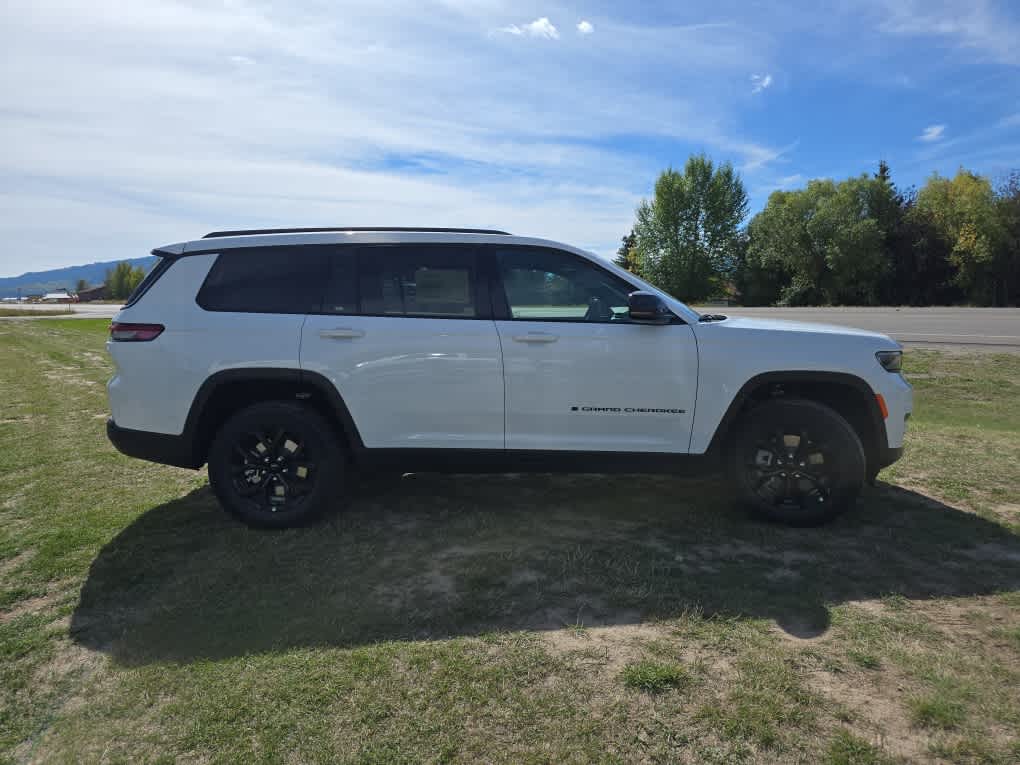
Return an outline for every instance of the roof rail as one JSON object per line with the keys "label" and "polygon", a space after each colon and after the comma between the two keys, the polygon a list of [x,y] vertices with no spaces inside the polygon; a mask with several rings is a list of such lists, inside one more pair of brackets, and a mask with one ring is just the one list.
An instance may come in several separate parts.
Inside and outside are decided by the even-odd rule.
{"label": "roof rail", "polygon": [[308,227],[304,228],[289,228],[234,230],[217,231],[211,232],[202,237],[203,239],[236,236],[268,234],[343,232],[411,232],[434,233],[459,233],[505,235],[510,236],[509,232],[499,230],[466,228],[408,227]]}

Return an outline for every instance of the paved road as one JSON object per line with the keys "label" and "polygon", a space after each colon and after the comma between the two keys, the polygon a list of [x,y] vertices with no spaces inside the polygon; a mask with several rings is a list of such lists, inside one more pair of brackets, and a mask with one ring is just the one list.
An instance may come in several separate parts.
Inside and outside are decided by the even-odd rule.
{"label": "paved road", "polygon": [[748,316],[843,325],[882,332],[905,344],[928,345],[934,347],[957,346],[1009,350],[1020,350],[1020,308],[772,308],[704,307],[699,310],[737,316]]}
{"label": "paved road", "polygon": [[[66,318],[112,318],[122,306],[90,303],[71,304],[72,313],[68,314]],[[24,311],[28,313],[39,310],[49,311],[66,309],[67,305],[41,304],[11,304],[9,307]],[[7,308],[7,304],[2,304]]]}
{"label": "paved road", "polygon": [[[703,307],[699,310],[737,316],[749,316],[824,323],[856,327],[882,332],[905,344],[939,347],[955,346],[1020,351],[1020,308],[775,308]],[[73,318],[111,318],[121,306],[84,303],[73,306]],[[36,307],[53,309],[53,305]],[[36,306],[27,305],[22,307],[30,309]]]}

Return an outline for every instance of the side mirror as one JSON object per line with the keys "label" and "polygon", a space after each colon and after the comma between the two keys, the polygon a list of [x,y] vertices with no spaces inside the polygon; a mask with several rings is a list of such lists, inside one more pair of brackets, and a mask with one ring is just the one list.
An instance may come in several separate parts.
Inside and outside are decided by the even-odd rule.
{"label": "side mirror", "polygon": [[669,324],[675,315],[660,297],[652,293],[643,291],[636,291],[629,294],[628,299],[629,317],[632,322],[659,325]]}

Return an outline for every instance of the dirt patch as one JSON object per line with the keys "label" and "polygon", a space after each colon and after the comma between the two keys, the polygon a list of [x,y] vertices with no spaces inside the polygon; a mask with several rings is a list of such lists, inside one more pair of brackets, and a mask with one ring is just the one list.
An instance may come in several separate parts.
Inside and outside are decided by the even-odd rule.
{"label": "dirt patch", "polygon": [[543,641],[552,655],[567,659],[574,663],[614,676],[628,664],[648,657],[649,652],[647,644],[667,637],[669,632],[657,626],[639,623],[580,629],[568,629],[550,630],[542,635]]}
{"label": "dirt patch", "polygon": [[0,563],[0,579],[4,579],[11,573],[26,563],[33,558],[36,552],[34,549],[28,549]]}
{"label": "dirt patch", "polygon": [[98,382],[86,379],[78,375],[56,372],[47,372],[43,374],[47,379],[57,381],[62,385],[73,385],[89,387],[98,385]]}
{"label": "dirt patch", "polygon": [[1008,503],[993,506],[991,512],[996,516],[1000,518],[1007,523],[1015,524],[1020,522],[1020,504]]}
{"label": "dirt patch", "polygon": [[[103,655],[71,642],[63,641],[54,656],[34,672],[31,683],[37,694],[41,691],[53,694],[54,709],[51,720],[82,709],[87,705],[96,703],[97,693],[90,681],[100,672],[105,663]],[[13,761],[39,763],[51,761],[51,757],[46,751],[45,740],[48,728],[44,727],[29,738],[21,742],[13,751]],[[114,679],[108,674],[100,684],[108,690],[113,687]],[[79,755],[83,761],[90,758]]]}
{"label": "dirt patch", "polygon": [[25,599],[17,602],[8,610],[0,612],[0,623],[7,623],[25,615],[38,613],[47,610],[61,600],[65,593],[61,591],[53,591],[40,596]]}
{"label": "dirt patch", "polygon": [[897,756],[912,761],[926,759],[930,739],[928,734],[920,731],[912,725],[907,715],[904,701],[908,693],[902,678],[893,678],[888,672],[883,675],[821,672],[809,676],[807,683],[809,689],[824,698],[835,708],[843,708],[849,713],[855,734]]}
{"label": "dirt patch", "polygon": [[0,418],[0,424],[30,423],[36,419],[36,416],[31,414],[26,414],[13,417],[8,417]]}

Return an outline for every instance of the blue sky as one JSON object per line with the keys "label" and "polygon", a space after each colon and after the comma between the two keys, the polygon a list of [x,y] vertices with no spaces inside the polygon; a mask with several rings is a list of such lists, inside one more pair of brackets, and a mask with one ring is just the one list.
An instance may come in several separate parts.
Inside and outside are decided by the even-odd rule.
{"label": "blue sky", "polygon": [[145,254],[153,246],[228,227],[343,224],[487,226],[567,241],[609,256],[629,229],[637,202],[649,193],[659,170],[700,151],[740,169],[756,212],[774,189],[799,187],[812,177],[841,177],[873,170],[884,157],[901,187],[920,183],[934,170],[949,175],[962,165],[996,178],[1020,161],[1020,3],[879,0],[825,3],[705,2],[672,3],[443,1],[432,4],[401,0],[356,4],[320,0],[187,2],[156,0],[65,2],[9,0],[0,10],[5,36],[5,66],[0,69],[0,164],[0,275]]}

